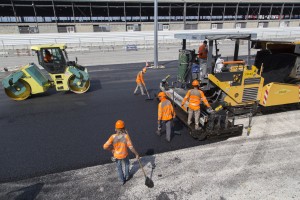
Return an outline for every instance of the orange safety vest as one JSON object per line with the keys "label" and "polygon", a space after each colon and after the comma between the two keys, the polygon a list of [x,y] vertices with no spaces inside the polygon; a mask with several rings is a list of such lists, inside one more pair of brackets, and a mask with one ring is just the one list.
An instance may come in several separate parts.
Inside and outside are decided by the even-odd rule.
{"label": "orange safety vest", "polygon": [[207,50],[207,46],[204,44],[203,44],[199,46],[198,53],[198,57],[202,59],[207,59],[207,55],[208,51]]}
{"label": "orange safety vest", "polygon": [[141,83],[145,84],[143,77],[143,73],[141,70],[137,75],[136,82],[137,84],[141,84]]}
{"label": "orange safety vest", "polygon": [[113,146],[114,153],[113,154],[116,159],[123,159],[127,157],[128,153],[127,147],[130,148],[131,148],[133,147],[132,143],[128,134],[113,134],[103,146],[104,149],[107,149],[110,145],[114,145]]}
{"label": "orange safety vest", "polygon": [[201,101],[202,100],[207,107],[211,107],[210,106],[203,92],[200,90],[196,88],[192,89],[190,89],[187,93],[182,102],[182,104],[186,104],[185,103],[188,99],[189,104],[189,108],[195,111],[200,109],[200,105]]}
{"label": "orange safety vest", "polygon": [[165,98],[164,97],[158,105],[158,120],[165,120],[163,121],[172,120],[170,119],[175,118],[175,114],[176,115],[173,107],[170,101]]}

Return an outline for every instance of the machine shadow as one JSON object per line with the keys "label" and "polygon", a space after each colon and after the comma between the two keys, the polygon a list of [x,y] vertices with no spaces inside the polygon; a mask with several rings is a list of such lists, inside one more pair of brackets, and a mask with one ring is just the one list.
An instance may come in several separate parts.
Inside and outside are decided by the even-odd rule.
{"label": "machine shadow", "polygon": [[44,185],[44,183],[36,183],[38,184],[31,185],[27,187],[22,188],[17,190],[12,191],[6,194],[7,198],[10,199],[21,200],[25,199],[28,200],[32,200],[36,199],[37,196],[40,192]]}
{"label": "machine shadow", "polygon": [[89,90],[86,92],[89,93],[102,89],[101,81],[97,79],[98,80],[94,79],[91,79],[90,82],[91,85]]}
{"label": "machine shadow", "polygon": [[50,88],[50,89],[43,93],[34,94],[29,97],[28,99],[33,99],[38,98],[51,96],[57,94],[55,93],[60,93],[58,92],[53,88]]}

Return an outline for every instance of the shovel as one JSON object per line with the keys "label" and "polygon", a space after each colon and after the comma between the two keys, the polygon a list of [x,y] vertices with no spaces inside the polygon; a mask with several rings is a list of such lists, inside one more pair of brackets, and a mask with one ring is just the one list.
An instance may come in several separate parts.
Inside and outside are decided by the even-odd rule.
{"label": "shovel", "polygon": [[144,100],[153,100],[153,98],[150,98],[150,96],[146,87],[146,85],[144,85],[148,98]]}
{"label": "shovel", "polygon": [[140,167],[142,170],[145,177],[145,185],[150,188],[153,188],[154,186],[154,184],[152,180],[148,177],[147,177],[142,165],[140,161],[140,159],[138,159],[138,160]]}

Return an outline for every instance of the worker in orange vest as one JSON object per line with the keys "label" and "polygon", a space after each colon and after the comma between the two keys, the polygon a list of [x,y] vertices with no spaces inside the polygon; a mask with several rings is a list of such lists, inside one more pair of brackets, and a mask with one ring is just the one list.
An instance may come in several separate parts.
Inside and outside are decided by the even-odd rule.
{"label": "worker in orange vest", "polygon": [[[115,125],[115,129],[116,133],[110,136],[110,137],[107,142],[102,147],[106,150],[112,151],[114,159],[116,160],[118,173],[122,184],[124,186],[125,182],[129,180],[131,176],[129,172],[129,165],[130,165],[128,156],[128,152],[127,148],[129,148],[135,155],[137,159],[139,159],[139,155],[133,146],[130,138],[125,128],[125,124],[123,120],[118,120]],[[122,167],[122,162],[124,162],[125,166],[125,177],[124,175]]]}
{"label": "worker in orange vest", "polygon": [[140,88],[142,96],[143,95],[145,95],[143,88],[143,85],[145,88],[145,83],[143,77],[144,74],[146,73],[147,69],[145,66],[141,71],[138,72],[136,80],[137,85],[135,90],[134,93],[136,96],[138,88]]}
{"label": "worker in orange vest", "polygon": [[47,64],[48,63],[53,61],[52,55],[48,49],[46,49],[45,52],[44,60]]}
{"label": "worker in orange vest", "polygon": [[207,41],[204,41],[202,45],[200,45],[198,51],[198,55],[200,70],[200,76],[202,76],[202,71],[205,67],[206,69],[207,63],[207,56],[208,54]]}
{"label": "worker in orange vest", "polygon": [[203,92],[199,88],[200,84],[199,81],[195,80],[192,82],[192,86],[195,88],[189,90],[185,96],[182,102],[182,105],[180,106],[184,106],[185,102],[188,101],[188,124],[189,126],[192,122],[192,117],[194,113],[195,117],[195,129],[198,130],[199,128],[200,111],[200,107],[201,101],[202,100],[207,107],[208,107],[210,111],[212,110],[210,105],[207,100]]}
{"label": "worker in orange vest", "polygon": [[160,92],[158,95],[160,102],[158,105],[158,126],[157,135],[161,135],[162,124],[165,124],[166,126],[166,139],[169,143],[171,141],[172,127],[172,122],[176,115],[173,107],[171,102],[166,98],[166,94],[164,92]]}
{"label": "worker in orange vest", "polygon": [[198,58],[203,59],[207,60],[205,59],[207,59],[208,50],[207,45],[207,41],[204,41],[202,45],[199,46],[198,53]]}

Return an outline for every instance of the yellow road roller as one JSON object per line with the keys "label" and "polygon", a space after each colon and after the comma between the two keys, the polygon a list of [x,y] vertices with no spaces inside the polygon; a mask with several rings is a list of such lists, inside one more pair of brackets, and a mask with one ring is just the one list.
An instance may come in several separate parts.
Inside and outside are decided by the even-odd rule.
{"label": "yellow road roller", "polygon": [[66,50],[67,46],[64,44],[49,44],[47,45],[42,45],[32,46],[31,50],[35,51],[38,57],[38,61],[40,65],[48,72],[51,80],[48,79],[42,72],[37,65],[33,63],[27,64],[3,79],[2,84],[7,95],[14,100],[24,100],[33,94],[36,94],[46,92],[50,87],[54,87],[58,91],[71,91],[78,94],[85,93],[90,87],[90,81],[88,72],[86,68],[79,65],[74,61],[69,61]]}

